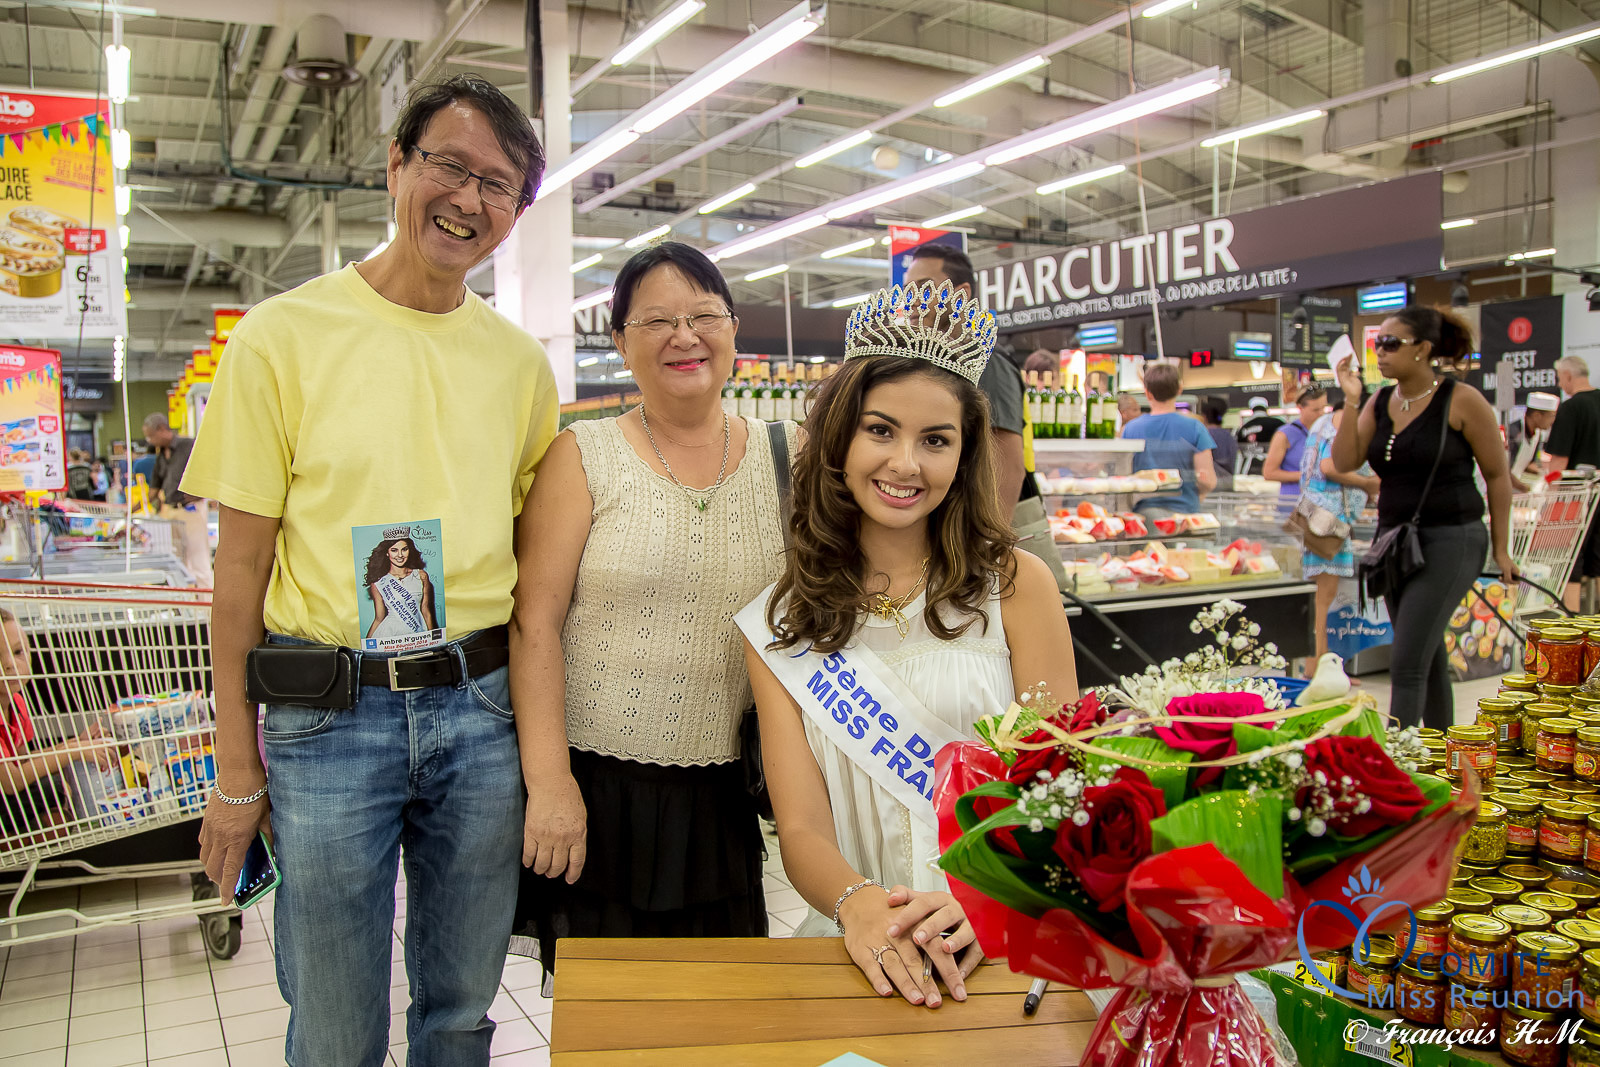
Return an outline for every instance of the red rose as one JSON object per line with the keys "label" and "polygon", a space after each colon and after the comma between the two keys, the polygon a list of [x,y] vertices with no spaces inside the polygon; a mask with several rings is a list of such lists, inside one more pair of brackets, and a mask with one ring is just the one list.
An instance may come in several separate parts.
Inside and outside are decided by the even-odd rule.
{"label": "red rose", "polygon": [[1101,725],[1106,720],[1107,710],[1092,689],[1080,699],[1076,705],[1070,705],[1063,708],[1063,714],[1068,717],[1068,732],[1075,733]]}
{"label": "red rose", "polygon": [[[1408,822],[1427,806],[1428,800],[1409,776],[1399,769],[1376,741],[1369,737],[1329,736],[1309,743],[1304,750],[1305,770],[1315,777],[1320,772],[1325,783],[1305,786],[1297,791],[1296,802],[1309,816],[1319,815],[1333,831],[1348,837],[1362,837]],[[1325,792],[1333,801],[1332,813],[1316,812],[1313,793]]]}
{"label": "red rose", "polygon": [[[1175,716],[1203,716],[1217,719],[1216,723],[1200,722],[1177,722],[1154,728],[1154,733],[1175,750],[1192,752],[1196,761],[1205,761],[1225,758],[1236,754],[1237,748],[1233,733],[1234,720],[1240,717],[1262,714],[1265,710],[1263,698],[1255,693],[1222,692],[1197,694],[1185,697],[1175,697],[1168,703],[1167,714]],[[1195,785],[1203,787],[1222,775],[1224,768],[1213,766],[1200,769]],[[1271,730],[1273,723],[1257,723],[1264,728]]]}
{"label": "red rose", "polygon": [[1053,849],[1104,913],[1121,905],[1122,890],[1130,871],[1151,852],[1150,821],[1167,813],[1163,792],[1152,785],[1144,771],[1122,766],[1107,786],[1085,788],[1080,806],[1089,818],[1081,826],[1071,818],[1062,820]]}

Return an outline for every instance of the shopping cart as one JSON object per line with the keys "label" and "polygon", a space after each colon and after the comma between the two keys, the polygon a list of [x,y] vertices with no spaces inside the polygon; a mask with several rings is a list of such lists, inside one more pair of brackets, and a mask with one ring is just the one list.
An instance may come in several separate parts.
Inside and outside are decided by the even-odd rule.
{"label": "shopping cart", "polygon": [[[12,894],[0,924],[0,947],[121,925],[192,915],[199,918],[208,950],[217,958],[230,958],[239,948],[243,924],[238,910],[222,905],[199,863],[196,826],[215,776],[209,630],[210,593],[190,589],[89,583],[0,580],[0,606],[11,615],[0,651],[0,701],[5,701],[10,733],[0,740],[0,898]],[[41,890],[62,889],[104,881],[187,874],[191,897],[116,910],[28,906]]]}
{"label": "shopping cart", "polygon": [[1506,593],[1511,602],[1511,619],[1554,609],[1560,600],[1553,601],[1549,592],[1560,593],[1580,554],[1600,496],[1600,479],[1592,474],[1584,479],[1566,478],[1536,492],[1518,494],[1512,499],[1510,549],[1512,560],[1527,580]]}

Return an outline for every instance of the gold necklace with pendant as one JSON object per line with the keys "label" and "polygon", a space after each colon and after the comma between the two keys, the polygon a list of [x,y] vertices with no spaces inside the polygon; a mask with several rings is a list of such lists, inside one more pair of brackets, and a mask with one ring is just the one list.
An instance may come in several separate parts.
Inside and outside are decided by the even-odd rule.
{"label": "gold necklace with pendant", "polygon": [[869,614],[881,620],[893,623],[903,641],[909,634],[909,621],[904,614],[904,609],[913,601],[926,578],[931,557],[925,557],[922,563],[921,574],[909,591],[897,598],[890,598],[886,592],[873,594],[868,599],[866,609]]}

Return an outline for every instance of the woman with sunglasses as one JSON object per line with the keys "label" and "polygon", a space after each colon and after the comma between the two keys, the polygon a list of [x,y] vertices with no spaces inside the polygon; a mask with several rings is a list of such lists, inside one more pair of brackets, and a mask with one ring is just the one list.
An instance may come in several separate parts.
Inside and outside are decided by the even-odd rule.
{"label": "woman with sunglasses", "polygon": [[[512,623],[513,651],[531,658],[537,684],[513,698],[534,711],[519,727],[519,745],[530,798],[516,931],[535,942],[547,976],[553,972],[557,937],[749,937],[767,934],[759,821],[740,763],[740,719],[753,700],[734,614],[777,578],[784,564],[773,426],[723,413],[720,391],[734,369],[737,322],[729,286],[713,262],[692,246],[670,241],[646,247],[625,264],[615,280],[610,334],[643,402],[618,418],[576,421],[552,443],[530,493]],[[777,440],[794,455],[796,426],[788,423]],[[528,940],[513,939],[513,951],[533,949]]]}
{"label": "woman with sunglasses", "polygon": [[[1424,565],[1385,597],[1393,628],[1391,710],[1404,721],[1441,729],[1454,725],[1453,694],[1443,636],[1449,618],[1483,568],[1490,549],[1504,579],[1515,582],[1518,574],[1508,552],[1511,481],[1494,409],[1479,391],[1438,370],[1464,361],[1475,348],[1470,327],[1450,312],[1412,304],[1386,319],[1375,342],[1379,371],[1395,384],[1379,389],[1356,419],[1344,418],[1333,443],[1332,458],[1338,472],[1349,474],[1368,461],[1380,478],[1379,534],[1417,518]],[[1349,396],[1359,396],[1363,384],[1353,357],[1338,367],[1339,386]],[[1484,500],[1474,479],[1480,471],[1488,488],[1489,531],[1484,529]]]}

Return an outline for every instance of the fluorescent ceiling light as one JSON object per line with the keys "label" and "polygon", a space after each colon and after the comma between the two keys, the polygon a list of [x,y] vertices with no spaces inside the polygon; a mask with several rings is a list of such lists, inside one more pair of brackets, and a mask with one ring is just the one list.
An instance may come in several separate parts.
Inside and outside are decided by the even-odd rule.
{"label": "fluorescent ceiling light", "polygon": [[126,103],[130,94],[131,72],[131,53],[129,48],[122,44],[110,44],[105,47],[107,82],[107,95],[111,102],[119,104]]}
{"label": "fluorescent ceiling light", "polygon": [[591,356],[581,360],[576,364],[580,368],[585,368],[597,365],[602,361],[599,356]]}
{"label": "fluorescent ceiling light", "polygon": [[625,66],[702,10],[705,6],[704,0],[683,0],[647,24],[636,37],[621,47],[609,60],[610,65],[616,67]]}
{"label": "fluorescent ceiling light", "polygon": [[1116,164],[1069,176],[1037,187],[1036,194],[1046,195],[1066,189],[1090,183],[1125,172],[1128,168],[1123,164]]}
{"label": "fluorescent ceiling light", "polygon": [[867,238],[836,247],[820,253],[820,259],[831,259],[840,257],[856,251],[860,251],[873,247],[876,243],[876,238]]}
{"label": "fluorescent ceiling light", "polygon": [[934,106],[940,108],[947,107],[1014,79],[1048,64],[1050,58],[1041,54],[1035,54],[966,84],[935,100]]}
{"label": "fluorescent ceiling light", "polygon": [[622,243],[622,238],[575,235],[571,238],[573,248],[604,249],[614,248]]}
{"label": "fluorescent ceiling light", "polygon": [[126,223],[121,223],[118,228],[120,247],[125,250],[131,245],[131,231]]}
{"label": "fluorescent ceiling light", "polygon": [[599,253],[595,253],[583,259],[573,263],[569,269],[571,273],[575,274],[580,272],[599,263],[604,259],[603,254]]}
{"label": "fluorescent ceiling light", "polygon": [[127,216],[131,208],[131,189],[124,184],[119,183],[114,186],[115,209],[118,216]]}
{"label": "fluorescent ceiling light", "polygon": [[1546,41],[1480,60],[1434,75],[1429,81],[1434,84],[1444,83],[1537,56],[1552,51],[1583,43],[1600,37],[1600,26],[1550,38]]}
{"label": "fluorescent ceiling light", "polygon": [[884,246],[887,247],[891,245],[891,238],[886,235],[880,239],[880,243]]}
{"label": "fluorescent ceiling light", "polygon": [[809,362],[813,364],[820,364],[826,362],[826,356],[813,356],[809,358]]}
{"label": "fluorescent ceiling light", "polygon": [[387,239],[378,244],[363,258],[363,262],[370,260],[380,254],[389,247],[391,242]]}
{"label": "fluorescent ceiling light", "polygon": [[623,379],[630,378],[634,375],[631,370],[624,368],[624,369],[614,372],[612,376],[615,379]]}
{"label": "fluorescent ceiling light", "polygon": [[811,0],[803,0],[739,44],[628,116],[548,173],[541,183],[534,199],[540,199],[563,187],[638,139],[757,67],[815,31],[825,18],[825,7],[812,11]]}
{"label": "fluorescent ceiling light", "polygon": [[1215,93],[1228,84],[1228,72],[1214,67],[1155,88],[1130,95],[1120,100],[1009,140],[994,147],[984,159],[985,165],[996,166],[1119,126],[1123,123],[1193,101]]}
{"label": "fluorescent ceiling light", "polygon": [[609,301],[615,292],[611,287],[606,289],[593,292],[576,300],[572,306],[572,312],[579,312]]}
{"label": "fluorescent ceiling light", "polygon": [[796,159],[794,166],[801,169],[808,167],[870,140],[873,135],[872,131],[863,129],[838,141],[834,142]]}
{"label": "fluorescent ceiling light", "polygon": [[1512,262],[1551,257],[1557,254],[1557,249],[1553,248],[1514,253],[1507,256],[1505,261]]}
{"label": "fluorescent ceiling light", "polygon": [[746,183],[721,195],[706,203],[697,209],[698,214],[704,215],[712,213],[754,192],[757,187],[754,183]]}
{"label": "fluorescent ceiling light", "polygon": [[987,210],[983,205],[974,205],[969,207],[927,219],[918,224],[920,228],[936,228],[954,222],[974,217]]}
{"label": "fluorescent ceiling light", "polygon": [[131,162],[131,136],[127,130],[119,128],[113,128],[111,132],[110,147],[113,167],[118,170],[126,170]]}
{"label": "fluorescent ceiling light", "polygon": [[1307,111],[1291,114],[1220,134],[1202,141],[1202,147],[1209,148],[1231,143],[1262,134],[1306,123],[1325,116],[1326,112],[1321,109],[1312,109]]}
{"label": "fluorescent ceiling light", "polygon": [[1451,230],[1475,225],[1477,220],[1474,218],[1462,218],[1460,219],[1450,220],[1441,222],[1440,226],[1441,230]]}
{"label": "fluorescent ceiling light", "polygon": [[868,292],[836,300],[831,302],[831,307],[836,308],[841,308],[864,302],[872,297],[875,294]]}
{"label": "fluorescent ceiling light", "polygon": [[982,172],[987,165],[974,160],[963,163],[954,163],[887,184],[844,199],[826,209],[827,218],[835,220],[852,216],[936,187],[960,181]]}
{"label": "fluorescent ceiling light", "polygon": [[625,242],[624,247],[628,249],[633,249],[641,247],[670,233],[672,228],[671,224],[663,224],[635,236]]}
{"label": "fluorescent ceiling light", "polygon": [[1197,6],[1194,0],[1161,0],[1140,12],[1143,18],[1154,18],[1188,6]]}
{"label": "fluorescent ceiling light", "polygon": [[785,263],[746,274],[743,279],[746,282],[753,282],[780,275],[791,269],[789,264]]}
{"label": "fluorescent ceiling light", "polygon": [[823,225],[828,221],[828,217],[820,212],[791,220],[787,223],[763,230],[731,243],[711,253],[709,257],[715,262],[769,245]]}

